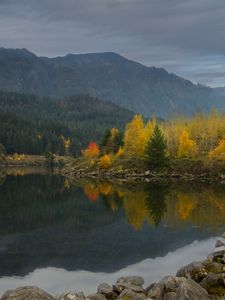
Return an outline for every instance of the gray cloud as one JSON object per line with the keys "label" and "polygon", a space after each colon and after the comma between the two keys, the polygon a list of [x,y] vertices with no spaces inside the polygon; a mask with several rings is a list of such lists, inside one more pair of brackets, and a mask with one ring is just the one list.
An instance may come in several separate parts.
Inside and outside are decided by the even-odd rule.
{"label": "gray cloud", "polygon": [[62,55],[68,53],[76,53],[110,51],[114,51],[147,65],[153,65],[163,67],[170,71],[198,82],[211,85],[225,85],[225,64],[224,60],[225,46],[225,0],[187,0],[85,0],[0,0],[0,37],[1,45],[7,47],[25,47],[38,54],[51,56]]}

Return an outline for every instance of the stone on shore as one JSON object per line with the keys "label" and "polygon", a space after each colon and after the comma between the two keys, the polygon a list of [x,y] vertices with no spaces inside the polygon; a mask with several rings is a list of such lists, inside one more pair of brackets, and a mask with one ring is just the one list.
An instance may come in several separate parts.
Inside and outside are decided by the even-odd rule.
{"label": "stone on shore", "polygon": [[182,277],[166,276],[168,277],[163,278],[159,283],[157,283],[149,290],[148,295],[151,299],[156,300],[200,300],[205,299],[203,300],[208,300],[209,298],[207,291],[197,283],[191,279],[189,279]]}
{"label": "stone on shore", "polygon": [[216,242],[215,247],[217,248],[223,246],[225,246],[225,240],[223,239],[224,240],[218,239]]}
{"label": "stone on shore", "polygon": [[[144,300],[148,298],[145,296],[147,295],[141,294],[138,293],[138,294],[133,291],[128,289],[124,289],[121,293],[117,299],[122,300]],[[148,299],[149,300],[149,297]]]}
{"label": "stone on shore", "polygon": [[181,268],[178,271],[176,275],[178,277],[182,277],[189,278],[197,282],[199,282],[207,276],[207,274],[206,267],[200,262],[193,262]]}
{"label": "stone on shore", "polygon": [[55,298],[46,292],[37,287],[28,286],[26,287],[20,287],[12,290],[6,291],[0,299],[1,300],[55,300]]}
{"label": "stone on shore", "polygon": [[144,279],[142,277],[138,276],[129,276],[125,277],[120,277],[116,282],[116,284],[128,284],[136,286],[138,286],[142,287],[144,283]]}
{"label": "stone on shore", "polygon": [[103,295],[99,293],[95,293],[97,294],[92,294],[86,297],[86,300],[106,300],[106,297]]}
{"label": "stone on shore", "polygon": [[85,296],[84,296],[83,292],[69,292],[65,293],[55,298],[58,300],[85,300]]}
{"label": "stone on shore", "polygon": [[106,283],[102,283],[98,286],[97,290],[97,293],[100,294],[104,295],[107,299],[115,299],[117,298],[117,294],[114,292],[112,287]]}

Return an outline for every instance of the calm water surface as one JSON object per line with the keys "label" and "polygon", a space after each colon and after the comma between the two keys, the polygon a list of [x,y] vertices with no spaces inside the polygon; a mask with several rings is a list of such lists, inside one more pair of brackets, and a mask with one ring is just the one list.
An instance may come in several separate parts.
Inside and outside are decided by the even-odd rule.
{"label": "calm water surface", "polygon": [[225,186],[213,186],[194,184],[174,184],[170,185],[146,184],[129,185],[113,184],[106,182],[97,183],[88,181],[83,181],[72,184],[67,180],[59,176],[42,175],[38,174],[28,175],[18,172],[9,176],[0,176],[0,294],[8,289],[24,285],[36,285],[54,294],[70,290],[82,290],[87,294],[95,291],[98,284],[105,281],[112,284],[118,277],[126,275],[142,275],[145,279],[146,285],[161,278],[165,275],[174,274],[179,267],[192,261],[202,259],[213,249],[216,237],[225,231]]}

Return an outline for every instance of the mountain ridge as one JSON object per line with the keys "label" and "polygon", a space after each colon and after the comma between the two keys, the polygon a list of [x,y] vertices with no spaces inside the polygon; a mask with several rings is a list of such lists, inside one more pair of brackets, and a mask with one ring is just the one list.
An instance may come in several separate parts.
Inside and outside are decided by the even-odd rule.
{"label": "mountain ridge", "polygon": [[112,52],[77,54],[71,54],[50,58],[37,56],[26,49],[12,49],[0,48],[0,90],[38,94],[42,96],[51,96],[57,98],[80,94],[90,94],[91,96],[110,101],[120,106],[149,117],[155,115],[163,118],[179,114],[191,115],[199,111],[208,113],[213,108],[224,109],[225,105],[225,97],[212,88],[199,84],[195,84],[190,81],[175,74],[169,72],[163,68],[151,67],[144,66],[143,64],[128,59],[116,53]]}

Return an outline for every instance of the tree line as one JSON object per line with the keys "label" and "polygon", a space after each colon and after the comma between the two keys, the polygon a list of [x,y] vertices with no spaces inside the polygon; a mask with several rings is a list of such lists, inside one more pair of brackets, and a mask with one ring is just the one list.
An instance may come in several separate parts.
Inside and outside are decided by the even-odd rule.
{"label": "tree line", "polygon": [[124,133],[115,128],[107,130],[102,140],[100,147],[95,143],[95,152],[86,149],[83,153],[84,157],[89,159],[98,158],[100,159],[99,163],[100,167],[105,168],[110,167],[115,159],[119,157],[124,158],[137,158],[145,160],[152,166],[162,166],[167,164],[170,159],[212,159],[225,160],[225,114],[212,110],[209,115],[198,113],[193,117],[188,117],[181,116],[165,121],[160,121],[154,118],[146,122],[141,115],[135,115],[131,121],[127,123]]}

